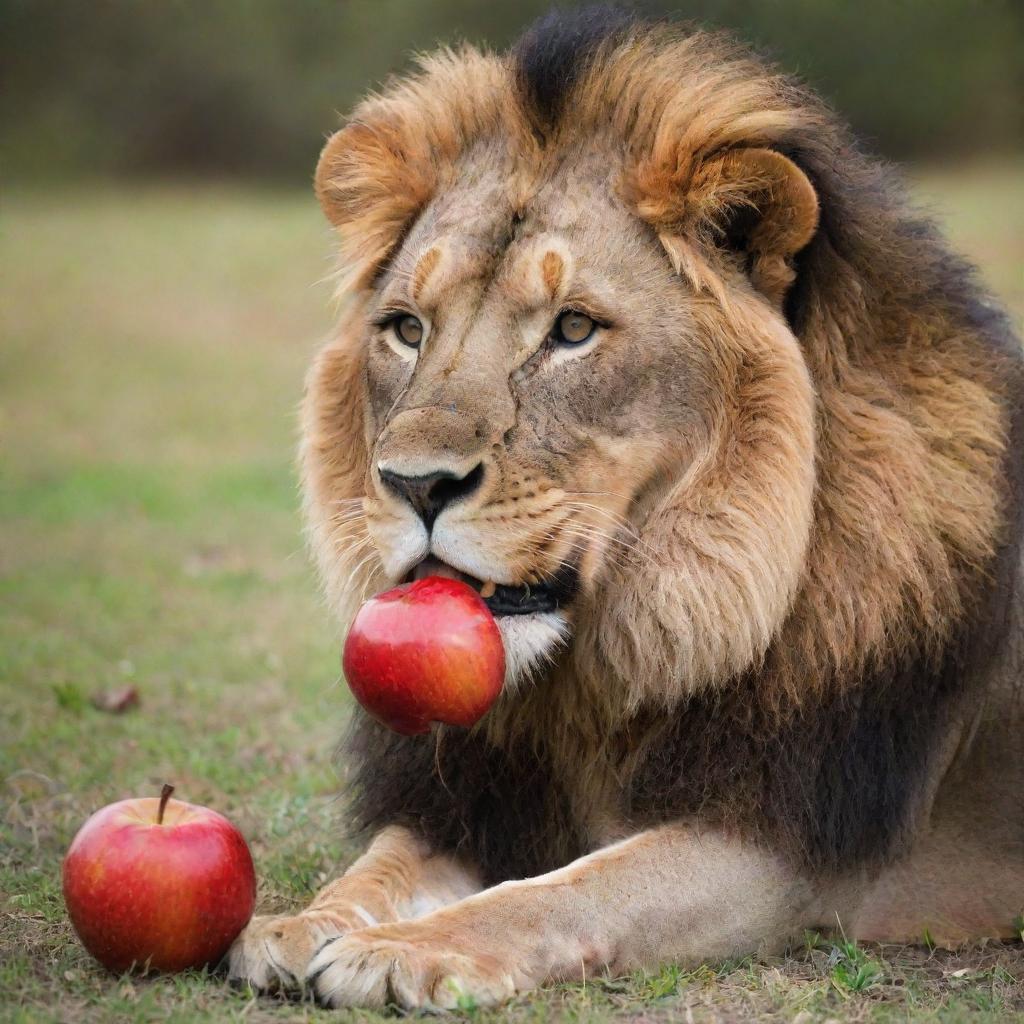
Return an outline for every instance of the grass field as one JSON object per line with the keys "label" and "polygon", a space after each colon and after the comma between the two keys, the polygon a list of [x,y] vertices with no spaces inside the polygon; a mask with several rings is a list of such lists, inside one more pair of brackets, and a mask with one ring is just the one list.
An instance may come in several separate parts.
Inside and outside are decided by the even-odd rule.
{"label": "grass field", "polygon": [[[310,197],[229,188],[108,188],[7,195],[3,217],[0,514],[0,1019],[9,1021],[338,1020],[308,1003],[255,999],[201,973],[146,980],[108,977],[88,958],[70,931],[60,893],[59,858],[86,815],[104,803],[175,782],[182,798],[212,805],[233,817],[251,841],[259,875],[261,910],[296,908],[353,853],[340,837],[331,753],[350,700],[337,672],[340,644],[320,606],[301,542],[292,454],[302,373],[318,339],[329,329],[328,234]],[[1024,1019],[1024,954],[1020,945],[978,947],[955,956],[921,949],[860,948],[810,941],[785,961],[752,961],[559,987],[492,1014],[465,1012],[475,1020],[733,1020],[863,1021]],[[1024,315],[1024,163],[919,176],[917,185],[1022,324]],[[116,717],[91,707],[92,692],[127,683],[138,686],[139,708]]]}

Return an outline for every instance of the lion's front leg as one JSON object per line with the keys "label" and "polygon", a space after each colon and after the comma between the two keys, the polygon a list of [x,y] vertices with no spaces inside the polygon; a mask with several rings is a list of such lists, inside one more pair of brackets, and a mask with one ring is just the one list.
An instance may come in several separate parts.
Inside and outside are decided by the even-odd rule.
{"label": "lion's front leg", "polygon": [[667,827],[645,832],[544,876],[500,885],[419,919],[364,928],[324,945],[310,965],[308,978],[318,998],[329,1005],[379,1007],[392,1002],[404,1008],[454,1008],[466,999],[480,1005],[492,1004],[551,980],[568,980],[605,968],[619,972],[669,961],[694,962],[782,946],[788,937],[817,922],[810,885],[792,872],[779,857],[715,833],[698,835],[689,828]]}
{"label": "lion's front leg", "polygon": [[474,872],[449,857],[431,854],[425,843],[407,828],[391,827],[378,834],[364,855],[340,878],[324,888],[304,911],[294,915],[255,916],[236,940],[228,954],[229,979],[261,990],[299,988],[315,953],[327,941],[366,926],[412,918],[461,899],[479,890],[480,884]]}

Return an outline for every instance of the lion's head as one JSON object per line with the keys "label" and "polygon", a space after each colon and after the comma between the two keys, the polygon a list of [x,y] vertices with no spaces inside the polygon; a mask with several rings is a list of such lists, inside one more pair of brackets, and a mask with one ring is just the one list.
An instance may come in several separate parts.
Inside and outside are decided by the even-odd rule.
{"label": "lion's head", "polygon": [[344,326],[313,366],[305,408],[303,462],[308,517],[323,576],[343,624],[366,595],[421,572],[453,571],[484,588],[505,637],[513,681],[554,657],[618,695],[620,707],[672,700],[768,665],[777,690],[796,697],[903,651],[938,651],[970,602],[972,582],[993,551],[1005,507],[998,485],[1007,424],[997,375],[949,325],[950,310],[930,296],[943,269],[925,264],[897,220],[890,188],[818,102],[720,37],[617,22],[564,38],[542,21],[509,56],[447,51],[423,61],[422,70],[363,103],[325,148],[315,177],[318,197],[341,238]]}

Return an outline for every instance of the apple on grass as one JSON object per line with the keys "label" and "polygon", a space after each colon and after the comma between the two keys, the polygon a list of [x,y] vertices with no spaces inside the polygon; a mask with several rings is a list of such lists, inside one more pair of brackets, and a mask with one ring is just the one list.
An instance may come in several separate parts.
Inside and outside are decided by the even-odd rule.
{"label": "apple on grass", "polygon": [[171,799],[173,787],[165,784],[160,797],[127,799],[107,806],[92,815],[75,836],[63,863],[63,892],[72,922],[85,947],[105,966],[117,973],[132,968],[177,971],[218,962],[252,915],[255,899],[255,874],[251,856],[243,836],[225,817],[207,808]]}
{"label": "apple on grass", "polygon": [[431,576],[395,588],[370,599],[360,608],[346,638],[342,667],[353,694],[370,714],[394,730],[407,735],[426,733],[434,721],[466,727],[473,725],[488,711],[500,693],[505,675],[505,654],[501,633],[487,605],[474,588],[459,580],[441,576]]}

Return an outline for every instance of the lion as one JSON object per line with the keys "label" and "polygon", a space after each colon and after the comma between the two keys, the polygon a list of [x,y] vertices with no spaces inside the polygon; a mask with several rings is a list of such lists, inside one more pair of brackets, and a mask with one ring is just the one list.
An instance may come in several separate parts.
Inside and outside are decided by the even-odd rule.
{"label": "lion", "polygon": [[258,989],[308,987],[328,1006],[431,1008],[494,1004],[553,980],[782,950],[809,928],[865,940],[944,943],[1011,935],[1024,898],[1024,566],[1024,358],[1005,318],[927,220],[910,207],[891,170],[865,155],[822,101],[724,35],[586,10],[542,18],[507,54],[445,49],[361,104],[322,150],[314,187],[340,242],[341,327],[311,368],[302,418],[301,465],[310,537],[333,612],[343,629],[369,594],[428,573],[459,577],[487,593],[508,653],[502,698],[476,728],[399,737],[356,711],[345,755],[355,828],[373,836],[366,853],[299,914],[254,918],[229,954],[229,975]]}

